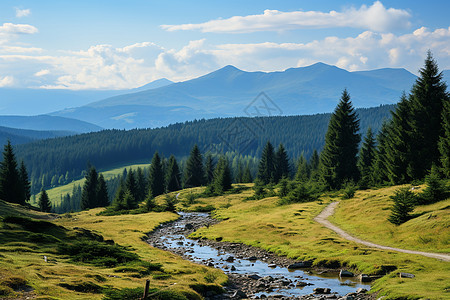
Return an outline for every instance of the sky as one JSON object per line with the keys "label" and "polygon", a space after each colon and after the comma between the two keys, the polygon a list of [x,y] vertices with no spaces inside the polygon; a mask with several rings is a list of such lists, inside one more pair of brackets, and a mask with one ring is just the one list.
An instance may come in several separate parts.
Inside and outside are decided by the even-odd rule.
{"label": "sky", "polygon": [[427,50],[431,50],[441,70],[450,69],[450,1],[443,0],[413,1],[408,0],[358,1],[248,0],[211,1],[113,0],[22,0],[1,0],[0,5],[0,88],[87,89],[125,89],[138,87],[161,78],[179,81],[191,79],[208,73],[227,65],[233,65],[245,71],[280,71],[290,68],[308,66],[319,61],[351,71],[385,68],[404,68],[416,74],[423,64]]}

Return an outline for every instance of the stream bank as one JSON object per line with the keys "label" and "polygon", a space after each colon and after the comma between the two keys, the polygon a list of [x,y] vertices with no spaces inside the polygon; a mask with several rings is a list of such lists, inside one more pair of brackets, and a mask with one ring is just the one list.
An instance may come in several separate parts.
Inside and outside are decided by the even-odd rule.
{"label": "stream bank", "polygon": [[[299,263],[299,261],[276,255],[264,250],[239,243],[233,243],[203,239],[195,240],[185,238],[200,227],[213,225],[219,222],[205,213],[179,213],[180,218],[174,222],[163,224],[149,234],[147,242],[154,247],[174,253],[188,260],[211,267],[219,268],[225,272],[229,278],[230,284],[225,287],[226,293],[219,295],[207,294],[205,299],[339,299],[368,300],[376,299],[375,295],[366,294],[365,291],[370,289],[370,285],[359,281],[356,277],[339,277],[339,269],[315,268],[310,268],[310,262]],[[301,268],[288,269],[288,266]]]}

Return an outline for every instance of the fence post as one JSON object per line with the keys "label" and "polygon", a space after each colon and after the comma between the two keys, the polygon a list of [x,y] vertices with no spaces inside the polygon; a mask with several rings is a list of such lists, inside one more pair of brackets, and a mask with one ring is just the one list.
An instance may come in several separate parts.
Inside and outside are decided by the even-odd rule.
{"label": "fence post", "polygon": [[148,278],[146,281],[144,292],[143,298],[144,300],[147,299],[148,295],[149,289],[150,280]]}

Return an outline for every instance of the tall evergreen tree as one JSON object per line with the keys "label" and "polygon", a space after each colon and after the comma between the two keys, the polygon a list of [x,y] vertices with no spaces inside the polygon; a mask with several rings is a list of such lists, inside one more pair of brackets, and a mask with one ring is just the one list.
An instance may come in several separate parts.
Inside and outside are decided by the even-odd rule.
{"label": "tall evergreen tree", "polygon": [[441,156],[440,159],[442,167],[442,173],[448,178],[450,178],[450,101],[445,101],[442,116],[442,124],[443,134],[440,139],[439,144],[439,148]]}
{"label": "tall evergreen tree", "polygon": [[205,174],[206,184],[211,184],[214,178],[214,175],[215,163],[213,158],[211,154],[209,152],[205,160]]}
{"label": "tall evergreen tree", "polygon": [[387,158],[386,159],[387,140],[389,125],[391,123],[384,122],[380,130],[377,135],[377,146],[375,150],[375,156],[373,168],[373,178],[374,184],[383,184],[389,180],[388,175],[386,164]]}
{"label": "tall evergreen tree", "polygon": [[21,164],[19,170],[19,176],[21,184],[22,192],[22,196],[21,203],[24,203],[30,200],[31,194],[31,183],[30,183],[27,170],[23,161],[22,159]]}
{"label": "tall evergreen tree", "polygon": [[290,169],[289,158],[285,149],[281,142],[275,154],[275,173],[274,180],[277,184],[279,180],[284,177],[285,178],[289,178],[290,176]]}
{"label": "tall evergreen tree", "polygon": [[325,145],[321,155],[321,178],[328,188],[335,189],[339,189],[344,182],[351,180],[356,181],[358,178],[357,160],[358,146],[360,141],[359,128],[359,120],[350,100],[347,90],[344,90],[340,101],[330,119],[325,139]]}
{"label": "tall evergreen tree", "polygon": [[309,178],[317,182],[319,175],[320,158],[316,149],[314,149],[312,154],[308,162],[309,168]]}
{"label": "tall evergreen tree", "polygon": [[127,190],[125,186],[125,183],[122,177],[114,198],[111,205],[112,205],[115,210],[122,210],[127,209],[124,200],[125,193]]}
{"label": "tall evergreen tree", "polygon": [[139,201],[139,195],[138,186],[135,175],[135,172],[130,168],[131,169],[127,172],[127,176],[125,182],[125,189],[129,191],[133,197],[137,204]]}
{"label": "tall evergreen tree", "polygon": [[440,155],[438,147],[438,142],[440,137],[444,136],[444,129],[441,125],[441,119],[444,106],[444,103],[450,101],[449,96],[446,90],[447,86],[443,79],[443,75],[439,70],[436,61],[434,60],[430,51],[428,51],[424,67],[419,70],[420,74],[412,88],[410,98],[411,110],[411,139],[412,143],[411,150],[411,162],[408,171],[410,176],[414,179],[422,179],[431,168],[432,164],[439,164]]}
{"label": "tall evergreen tree", "polygon": [[17,163],[13,149],[9,140],[4,147],[3,156],[3,160],[0,164],[0,199],[13,203],[25,204],[23,194],[23,190],[18,169]]}
{"label": "tall evergreen tree", "polygon": [[105,207],[109,205],[109,198],[108,191],[105,180],[103,174],[100,174],[98,178],[97,191],[97,206],[100,207]]}
{"label": "tall evergreen tree", "polygon": [[205,182],[204,169],[203,164],[202,155],[197,145],[194,145],[190,153],[190,155],[186,163],[184,175],[184,187],[193,187],[202,186]]}
{"label": "tall evergreen tree", "polygon": [[93,208],[98,207],[97,197],[98,179],[98,174],[95,168],[96,167],[91,166],[89,169],[85,178],[85,182],[83,188],[81,199],[81,209],[84,210]]}
{"label": "tall evergreen tree", "polygon": [[149,189],[149,193],[151,193],[152,197],[155,197],[164,193],[165,189],[165,179],[163,171],[163,168],[160,156],[159,155],[156,151],[152,159],[150,168],[149,173],[148,181]]}
{"label": "tall evergreen tree", "polygon": [[251,172],[249,163],[248,162],[243,172],[242,183],[249,183],[253,182],[253,180]]}
{"label": "tall evergreen tree", "polygon": [[137,194],[137,200],[138,202],[142,202],[145,199],[147,191],[147,180],[145,177],[145,176],[144,172],[142,168],[138,167],[136,174]]}
{"label": "tall evergreen tree", "polygon": [[52,206],[48,195],[45,189],[42,189],[39,199],[38,203],[39,207],[42,212],[51,212]]}
{"label": "tall evergreen tree", "polygon": [[171,155],[169,158],[167,170],[166,175],[166,191],[169,192],[177,191],[181,189],[181,175],[178,164],[174,155]]}
{"label": "tall evergreen tree", "polygon": [[296,181],[305,182],[309,179],[310,175],[310,167],[306,159],[302,153],[298,161],[298,165],[296,173],[295,178]]}
{"label": "tall evergreen tree", "polygon": [[386,154],[385,156],[386,160],[385,164],[389,179],[392,184],[400,184],[408,182],[412,179],[409,175],[408,169],[410,169],[411,157],[411,138],[410,115],[410,103],[405,94],[403,94],[396,108],[392,113],[392,118],[390,123],[387,127],[386,147],[385,150]]}
{"label": "tall evergreen tree", "polygon": [[358,162],[358,166],[360,174],[360,187],[365,188],[370,187],[373,183],[373,172],[375,157],[376,149],[375,144],[375,140],[373,134],[372,129],[369,127],[360,150],[359,155]]}
{"label": "tall evergreen tree", "polygon": [[270,141],[268,141],[263,149],[259,165],[258,171],[257,178],[261,180],[263,184],[267,184],[275,181],[275,156],[274,149]]}
{"label": "tall evergreen tree", "polygon": [[213,188],[214,190],[217,194],[221,194],[226,191],[231,189],[232,185],[232,178],[230,169],[228,161],[223,155],[222,157],[220,157],[214,172]]}

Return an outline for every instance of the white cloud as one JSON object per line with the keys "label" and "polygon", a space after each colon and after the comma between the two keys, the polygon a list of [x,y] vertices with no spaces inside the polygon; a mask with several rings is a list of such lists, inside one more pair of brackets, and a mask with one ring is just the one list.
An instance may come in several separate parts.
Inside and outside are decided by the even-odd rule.
{"label": "white cloud", "polygon": [[50,74],[50,70],[46,69],[42,69],[44,70],[41,70],[35,73],[34,76],[39,77],[44,76]]}
{"label": "white cloud", "polygon": [[38,32],[37,28],[31,25],[25,24],[24,24],[2,23],[4,24],[0,27],[0,34],[33,34]]}
{"label": "white cloud", "polygon": [[0,53],[38,53],[43,52],[43,48],[31,47],[11,46],[0,46]]}
{"label": "white cloud", "polygon": [[406,10],[391,8],[386,9],[380,1],[376,1],[370,6],[363,5],[358,9],[353,8],[344,10],[342,12],[332,11],[328,12],[314,11],[302,11],[284,12],[276,10],[265,10],[263,14],[243,16],[236,16],[226,19],[219,19],[197,24],[165,25],[160,26],[167,31],[188,30],[199,30],[203,32],[230,33],[247,33],[261,31],[278,31],[311,28],[330,28],[343,27],[358,28],[380,32],[385,32],[401,28],[408,28],[410,24],[409,20],[411,16]]}
{"label": "white cloud", "polygon": [[29,16],[31,14],[31,10],[29,9],[23,9],[15,8],[16,12],[16,17],[20,18],[23,17]]}
{"label": "white cloud", "polygon": [[14,78],[11,76],[3,76],[5,77],[0,77],[0,88],[3,87],[5,87],[12,86],[14,82]]}

